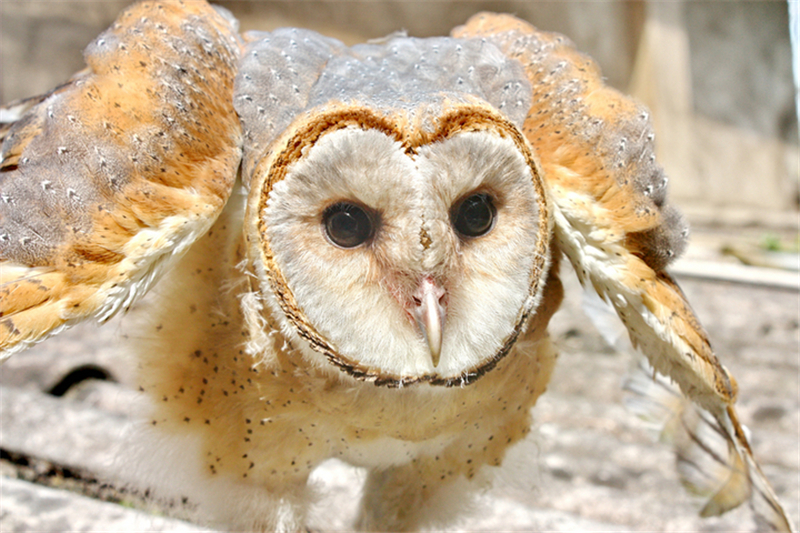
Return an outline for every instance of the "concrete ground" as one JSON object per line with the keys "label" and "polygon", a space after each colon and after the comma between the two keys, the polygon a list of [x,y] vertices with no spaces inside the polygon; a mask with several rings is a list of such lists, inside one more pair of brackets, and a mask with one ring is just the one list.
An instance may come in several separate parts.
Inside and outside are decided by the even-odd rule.
{"label": "concrete ground", "polygon": [[[748,509],[738,509],[720,518],[702,519],[696,516],[702,502],[686,493],[677,480],[672,450],[655,440],[657,435],[623,406],[622,381],[634,365],[633,357],[611,350],[582,312],[581,291],[572,275],[566,274],[567,299],[550,326],[562,354],[548,391],[535,408],[536,431],[508,460],[494,489],[483,497],[474,515],[453,526],[453,531],[751,531],[755,528]],[[78,327],[14,357],[0,368],[0,531],[196,531],[198,526],[163,516],[165,511],[102,480],[125,480],[125,472],[115,468],[114,451],[135,414],[130,412],[136,393],[117,382],[80,378],[110,376],[125,382],[125,364],[115,356],[118,326],[113,322],[98,330],[93,325]],[[750,282],[715,280],[729,261],[715,252],[723,231],[697,235],[700,245],[690,250],[686,263],[675,266],[679,281],[707,329],[718,355],[740,383],[740,418],[751,430],[755,454],[796,525],[800,512],[800,282],[796,275],[756,269]],[[341,463],[325,463],[314,476],[326,495],[310,523],[316,531],[347,531],[355,511],[362,474]],[[80,384],[67,388],[69,374]]]}

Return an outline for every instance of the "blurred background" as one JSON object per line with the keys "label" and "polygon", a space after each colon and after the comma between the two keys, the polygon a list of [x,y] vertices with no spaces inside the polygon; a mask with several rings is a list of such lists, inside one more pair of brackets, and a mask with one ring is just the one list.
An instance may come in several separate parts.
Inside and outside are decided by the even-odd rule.
{"label": "blurred background", "polygon": [[[796,229],[798,218],[800,161],[787,2],[782,0],[709,2],[675,1],[399,1],[393,0],[355,1],[219,1],[239,19],[243,30],[296,26],[311,28],[351,44],[402,30],[419,37],[444,35],[479,10],[513,13],[542,29],[564,33],[599,63],[609,84],[642,100],[653,111],[660,160],[671,178],[671,195],[695,225],[717,224],[760,225],[779,230]],[[56,1],[3,0],[0,7],[0,101],[5,102],[45,91],[83,67],[82,48],[115,19],[128,0]]]}

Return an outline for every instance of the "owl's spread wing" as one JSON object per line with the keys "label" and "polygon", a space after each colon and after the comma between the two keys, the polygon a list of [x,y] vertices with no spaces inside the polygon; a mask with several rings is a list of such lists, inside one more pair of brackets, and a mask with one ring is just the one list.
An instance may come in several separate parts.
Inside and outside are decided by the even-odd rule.
{"label": "owl's spread wing", "polygon": [[705,334],[676,285],[663,271],[670,258],[678,254],[688,232],[678,213],[665,202],[666,178],[653,157],[653,136],[646,109],[603,84],[595,62],[574,50],[570,42],[562,36],[544,33],[513,17],[484,15],[473,18],[455,36],[484,36],[525,66],[532,88],[534,102],[522,129],[540,159],[555,209],[557,236],[561,249],[568,255],[583,283],[592,284],[602,297],[610,300],[625,322],[632,337],[648,355],[655,369],[675,379],[689,396],[707,407],[726,405],[735,397],[735,386],[711,350]]}
{"label": "owl's spread wing", "polygon": [[88,68],[66,84],[41,97],[14,103],[0,110],[0,117],[5,121],[0,158],[0,356],[6,356],[70,324],[91,316],[105,321],[145,292],[171,259],[207,231],[223,207],[233,187],[240,158],[240,126],[232,105],[233,81],[241,47],[233,22],[203,2],[172,1],[136,4],[121,15],[112,26],[85,49]]}
{"label": "owl's spread wing", "polygon": [[745,490],[735,483],[723,486],[703,512],[717,515],[755,497],[754,493],[765,494],[775,512],[765,520],[776,530],[792,530],[789,522],[756,463],[735,412],[736,383],[716,358],[704,331],[677,284],[664,269],[683,248],[688,231],[678,212],[666,202],[666,176],[655,161],[652,130],[647,109],[603,84],[597,64],[575,50],[570,42],[560,35],[543,33],[526,23],[507,15],[479,14],[453,32],[455,37],[487,39],[523,65],[532,87],[533,104],[522,129],[541,162],[553,207],[556,237],[561,250],[569,257],[584,286],[590,286],[613,306],[626,327],[634,345],[646,355],[654,369],[675,381],[686,395],[715,418],[731,446],[742,477],[746,478]]}
{"label": "owl's spread wing", "polygon": [[[2,145],[16,123],[29,113],[33,107],[54,95],[64,90],[70,86],[76,81],[89,73],[89,69],[84,69],[76,74],[66,82],[56,87],[44,94],[25,98],[0,106],[0,147]],[[3,166],[16,164],[17,158],[12,158],[9,153],[9,157],[2,157]]]}
{"label": "owl's spread wing", "polygon": [[768,482],[760,472],[751,455],[740,454],[719,421],[690,401],[662,376],[654,375],[652,367],[642,362],[636,372],[626,380],[625,387],[628,394],[626,404],[636,414],[659,427],[661,431],[661,440],[671,444],[675,448],[677,471],[684,486],[689,492],[708,499],[700,513],[704,517],[718,515],[747,501],[753,510],[758,531],[780,531],[789,529],[789,523]]}

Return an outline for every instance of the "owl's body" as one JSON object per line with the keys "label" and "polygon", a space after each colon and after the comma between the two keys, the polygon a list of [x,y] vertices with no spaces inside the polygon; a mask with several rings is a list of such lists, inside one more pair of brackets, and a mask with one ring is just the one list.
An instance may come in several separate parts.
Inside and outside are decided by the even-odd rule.
{"label": "owl's body", "polygon": [[[147,415],[150,434],[145,441],[158,446],[141,450],[149,460],[167,455],[156,463],[150,480],[156,487],[166,485],[170,496],[186,496],[214,514],[223,524],[248,529],[301,528],[304,507],[313,499],[305,483],[315,466],[332,457],[370,470],[383,481],[373,489],[360,525],[370,530],[399,530],[419,527],[425,518],[447,523],[447,507],[430,508],[437,492],[457,490],[465,495],[461,505],[468,504],[468,490],[484,487],[490,477],[483,468],[500,464],[507,449],[528,433],[531,423],[530,409],[545,388],[556,358],[543,326],[529,329],[497,367],[472,385],[447,387],[422,384],[393,388],[376,386],[304,357],[273,324],[260,323],[266,335],[255,355],[244,347],[251,338],[245,313],[255,313],[250,276],[241,270],[243,244],[240,233],[243,204],[234,198],[210,233],[195,245],[155,291],[157,296],[144,306],[134,334],[141,337],[138,357],[139,379],[153,406]],[[183,479],[186,468],[194,472],[192,482],[170,487],[170,479]],[[252,490],[264,491],[259,499],[252,498]],[[541,310],[548,317],[558,306]],[[450,504],[450,512],[463,510]],[[559,290],[557,281],[547,287]]]}
{"label": "owl's body", "polygon": [[[206,476],[196,497],[228,516],[225,522],[244,527],[300,527],[307,477],[322,460],[337,458],[373,470],[359,525],[371,529],[402,530],[422,526],[425,518],[445,519],[446,509],[433,503],[440,492],[464,491],[486,466],[499,466],[507,449],[530,430],[530,409],[546,387],[556,357],[545,328],[561,300],[560,285],[549,260],[547,208],[535,186],[532,163],[519,155],[512,124],[473,94],[484,88],[473,71],[488,68],[518,75],[489,77],[491,94],[510,97],[504,85],[514,82],[511,98],[521,112],[528,107],[527,86],[518,67],[496,51],[484,66],[477,42],[451,40],[429,41],[401,38],[382,46],[365,46],[325,66],[330,87],[318,82],[307,107],[324,106],[308,120],[276,127],[290,143],[307,143],[279,163],[286,176],[274,186],[264,218],[270,235],[272,257],[288,280],[304,280],[305,285],[288,283],[308,320],[327,345],[322,355],[305,345],[283,315],[280,303],[258,291],[259,267],[248,260],[246,209],[263,211],[235,196],[209,235],[197,242],[165,281],[167,291],[153,307],[161,316],[144,328],[143,337],[159,339],[142,345],[142,387],[156,404],[152,423],[161,431],[194,435],[199,453],[190,460]],[[270,144],[257,117],[269,111],[257,94],[272,93],[271,81],[258,80],[261,64],[276,68],[290,41],[327,49],[324,55],[294,51],[302,57],[328,57],[337,43],[298,29],[263,37],[238,81],[245,134],[256,147]],[[366,247],[345,250],[332,244],[318,225],[327,204],[348,199],[381,215],[378,231]],[[460,198],[476,190],[496,191],[499,214],[508,218],[508,227],[493,227],[493,245],[459,239],[451,229],[450,209]],[[430,277],[446,292],[449,318],[443,331],[442,354],[434,365],[427,345],[404,305],[422,279]],[[267,505],[282,512],[257,518],[227,498],[220,504],[214,478],[279,494],[290,492],[296,501]],[[461,64],[428,64],[426,74],[393,78],[384,73],[410,67],[408,56],[398,59],[392,50],[403,51],[423,64],[431,49]],[[464,91],[440,92],[433,69],[461,79]],[[245,155],[245,176],[251,175],[264,154],[254,148]],[[330,103],[333,94],[343,94],[344,103]],[[541,283],[548,268],[553,272],[547,284]],[[284,66],[287,77],[295,66]]]}
{"label": "owl's body", "polygon": [[562,297],[557,265],[563,253],[583,281],[611,303],[656,370],[671,377],[709,415],[730,448],[728,462],[745,468],[725,469],[703,513],[718,514],[749,500],[763,523],[780,530],[792,528],[755,463],[733,409],[737,387],[714,353],[677,285],[664,269],[685,243],[686,227],[665,197],[666,180],[653,155],[653,137],[646,110],[603,85],[594,62],[574,51],[569,41],[507,16],[478,15],[448,38],[398,38],[352,48],[309,31],[292,29],[238,36],[232,18],[199,2],[166,1],[137,3],[86,50],[90,69],[49,95],[20,104],[20,120],[3,129],[0,217],[0,341],[7,354],[86,317],[106,318],[127,307],[162,277],[130,337],[137,342],[137,379],[150,404],[140,448],[142,475],[165,496],[187,496],[228,528],[301,531],[311,498],[308,477],[318,464],[332,457],[369,469],[357,526],[371,530],[411,530],[452,518],[511,448],[531,430],[531,407],[546,388],[556,357],[545,330]]}

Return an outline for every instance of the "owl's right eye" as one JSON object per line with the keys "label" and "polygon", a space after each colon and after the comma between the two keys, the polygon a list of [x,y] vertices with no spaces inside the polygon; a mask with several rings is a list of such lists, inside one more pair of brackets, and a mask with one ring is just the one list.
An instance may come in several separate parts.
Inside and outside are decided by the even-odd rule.
{"label": "owl's right eye", "polygon": [[362,206],[348,202],[339,202],[327,208],[323,214],[323,223],[327,236],[332,243],[343,248],[352,248],[364,243],[371,238],[374,232],[374,226],[372,218]]}

